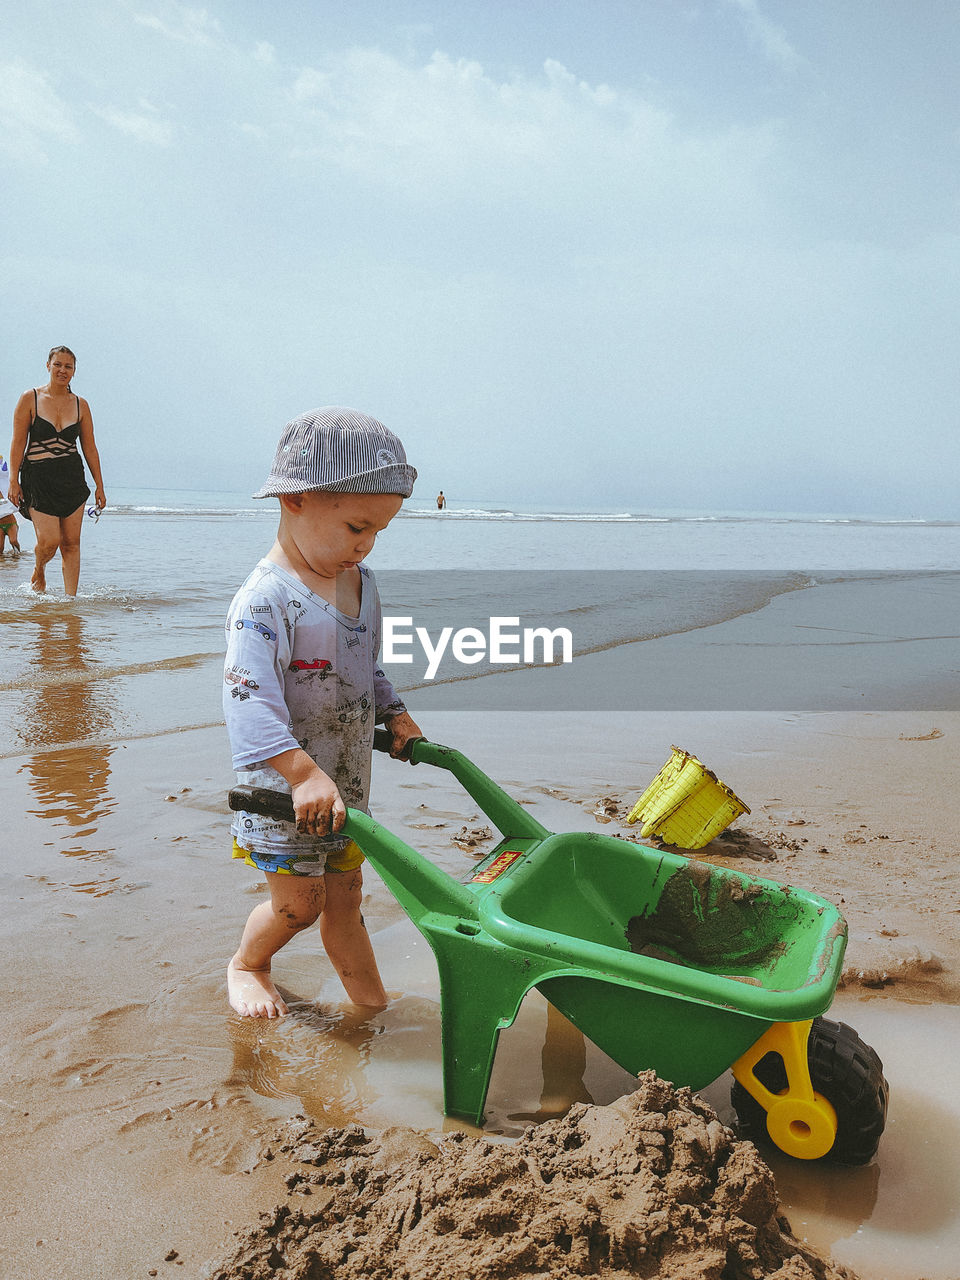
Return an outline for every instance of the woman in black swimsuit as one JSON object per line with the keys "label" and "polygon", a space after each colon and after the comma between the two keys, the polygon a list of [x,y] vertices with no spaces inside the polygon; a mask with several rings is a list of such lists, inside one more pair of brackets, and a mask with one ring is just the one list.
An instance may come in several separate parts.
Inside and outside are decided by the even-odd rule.
{"label": "woman in black swimsuit", "polygon": [[8,499],[33,521],[36,537],[36,565],[30,585],[39,593],[46,589],[45,566],[60,549],[65,595],[76,596],[80,565],[80,540],[85,504],[90,492],[77,446],[78,442],[95,482],[95,504],[102,509],[106,504],[90,409],[86,401],[72,392],[70,384],[76,368],[76,357],[66,346],[52,348],[46,365],[50,375],[48,385],[25,392],[17,404],[9,459],[10,475]]}

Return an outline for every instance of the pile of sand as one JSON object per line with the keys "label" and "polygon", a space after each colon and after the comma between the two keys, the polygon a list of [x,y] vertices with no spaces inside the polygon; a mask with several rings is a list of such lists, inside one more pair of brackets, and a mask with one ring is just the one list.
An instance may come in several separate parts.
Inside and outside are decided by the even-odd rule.
{"label": "pile of sand", "polygon": [[241,1235],[233,1257],[205,1269],[207,1280],[402,1280],[447,1280],[451,1277],[664,1277],[673,1280],[851,1280],[852,1273],[827,1261],[793,1237],[781,1213],[772,1174],[751,1143],[737,1141],[708,1105],[685,1088],[678,1091],[646,1071],[635,1093],[609,1106],[574,1105],[564,1118],[540,1124],[511,1144],[452,1132],[434,1141],[411,1130],[392,1129],[374,1138],[356,1126],[324,1131],[300,1117],[287,1125],[281,1148],[296,1164],[288,1180],[291,1198]]}

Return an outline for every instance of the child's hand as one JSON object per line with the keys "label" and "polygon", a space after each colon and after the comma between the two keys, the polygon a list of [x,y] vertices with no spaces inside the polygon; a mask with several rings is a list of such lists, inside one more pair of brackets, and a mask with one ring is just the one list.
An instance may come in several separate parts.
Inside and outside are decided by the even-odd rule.
{"label": "child's hand", "polygon": [[297,829],[308,834],[325,836],[342,829],[346,819],[346,809],[334,781],[318,767],[311,757],[300,748],[293,748],[268,759],[267,763],[278,771],[290,784]]}
{"label": "child's hand", "polygon": [[392,741],[390,749],[391,757],[397,759],[405,758],[408,745],[424,736],[421,730],[408,713],[404,711],[386,720],[384,725],[392,735]]}
{"label": "child's hand", "polygon": [[346,821],[346,810],[336,785],[328,775],[318,769],[307,778],[291,788],[295,812],[297,829],[307,834],[325,836],[340,831]]}

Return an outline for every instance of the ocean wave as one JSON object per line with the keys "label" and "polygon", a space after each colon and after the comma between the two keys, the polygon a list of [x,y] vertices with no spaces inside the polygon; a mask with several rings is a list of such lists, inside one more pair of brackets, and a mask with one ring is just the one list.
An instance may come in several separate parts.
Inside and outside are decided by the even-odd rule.
{"label": "ocean wave", "polygon": [[68,597],[60,593],[59,588],[52,588],[42,593],[35,592],[27,581],[10,587],[0,586],[0,619],[8,608],[12,609],[20,619],[25,615],[76,614],[82,609],[84,616],[117,608],[128,611],[142,610],[157,607],[170,607],[173,603],[169,598],[151,593],[143,593],[109,585],[81,586],[75,597]]}
{"label": "ocean wave", "polygon": [[670,521],[668,517],[657,517],[626,512],[616,513],[588,512],[530,512],[500,509],[467,508],[448,508],[443,511],[402,508],[399,514],[399,519],[435,520],[448,522],[460,520],[493,522],[500,521],[568,522],[661,523]]}
{"label": "ocean wave", "polygon": [[52,669],[35,666],[11,680],[0,680],[0,692],[27,689],[39,689],[72,685],[84,685],[99,681],[111,681],[124,677],[194,669],[215,661],[221,664],[223,654],[219,651],[177,655],[140,662],[107,664],[96,666],[75,667],[71,669]]}
{"label": "ocean wave", "polygon": [[276,520],[276,509],[272,507],[218,506],[205,506],[199,507],[172,505],[118,504],[109,508],[109,512],[114,515],[143,515],[182,518],[262,518],[266,516]]}
{"label": "ocean wave", "polygon": [[[223,719],[217,719],[157,726],[139,730],[115,731],[106,736],[95,734],[42,745],[30,744],[29,755],[33,761],[48,756],[59,756],[66,752],[78,750],[85,751],[100,749],[110,752],[127,743],[180,736],[193,732],[214,729],[223,730]],[[14,759],[25,755],[24,744],[8,744],[0,746],[0,760]]]}
{"label": "ocean wave", "polygon": [[[960,521],[917,518],[883,518],[831,515],[713,512],[578,511],[536,510],[478,506],[448,507],[442,510],[404,506],[396,517],[402,521],[509,523],[551,523],[688,525],[833,526],[873,528],[960,528]],[[109,508],[109,514],[122,517],[147,516],[152,518],[269,521],[277,519],[275,505],[159,503],[119,503]]]}

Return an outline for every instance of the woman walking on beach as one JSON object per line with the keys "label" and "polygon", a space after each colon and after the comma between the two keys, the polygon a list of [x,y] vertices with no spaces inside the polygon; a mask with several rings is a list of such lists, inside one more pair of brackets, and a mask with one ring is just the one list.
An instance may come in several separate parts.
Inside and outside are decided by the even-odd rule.
{"label": "woman walking on beach", "polygon": [[37,593],[46,590],[45,566],[60,549],[65,596],[76,596],[80,566],[80,540],[85,504],[89,494],[77,441],[94,479],[96,507],[106,506],[98,452],[94,437],[92,418],[87,402],[72,391],[71,384],[77,360],[70,348],[60,346],[52,348],[47,361],[49,380],[45,386],[24,392],[16,406],[10,455],[9,499],[34,525],[36,537],[35,567],[30,584]]}

